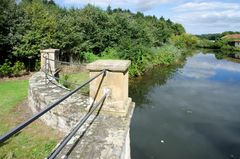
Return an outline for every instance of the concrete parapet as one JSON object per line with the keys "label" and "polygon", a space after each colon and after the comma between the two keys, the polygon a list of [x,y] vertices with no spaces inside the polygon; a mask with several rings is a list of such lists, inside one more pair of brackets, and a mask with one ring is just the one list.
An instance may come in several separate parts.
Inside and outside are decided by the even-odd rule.
{"label": "concrete parapet", "polygon": [[129,135],[131,119],[134,109],[134,102],[129,107],[129,111],[125,117],[110,115],[112,114],[107,114],[100,112],[99,116],[92,115],[90,121],[87,122],[70,141],[64,148],[57,158],[60,159],[64,158],[73,159],[131,159],[130,150],[130,137]]}
{"label": "concrete parapet", "polygon": [[[49,126],[55,129],[65,133],[68,133],[78,121],[80,117],[82,117],[87,111],[87,109],[89,105],[88,97],[78,93],[73,95],[42,116],[40,119]],[[42,72],[37,72],[29,79],[28,100],[28,104],[34,114],[45,108],[48,105],[52,103],[69,92],[67,89],[63,89],[63,86],[59,85],[55,79],[51,79],[49,76],[50,81],[46,82],[45,78],[45,74]]]}
{"label": "concrete parapet", "polygon": [[[88,65],[87,67],[90,71],[90,77],[92,77],[106,68],[106,74],[98,77],[90,83],[90,94],[91,100],[98,102],[102,97],[106,91],[111,91],[110,96],[108,96],[101,107],[92,114],[87,122],[82,126],[71,140],[67,144],[57,157],[59,158],[102,159],[130,159],[130,139],[129,135],[131,119],[135,105],[128,96],[128,68],[130,65],[130,61],[126,60],[99,60]],[[44,115],[41,118],[46,124],[56,129],[66,133],[70,132],[79,121],[88,113],[91,104],[89,97],[81,95],[80,93],[76,93],[71,96]],[[38,112],[51,103],[55,101],[70,91],[63,88],[54,79],[50,79],[50,81],[46,82],[44,72],[37,72],[29,79],[29,105],[34,113]],[[49,57],[54,59],[56,57],[49,54]],[[47,52],[54,52],[53,50],[51,51],[44,51]]]}
{"label": "concrete parapet", "polygon": [[[55,61],[58,60],[59,60],[59,54],[60,50],[58,49],[45,49],[40,51],[41,55],[41,69],[43,70],[47,70],[49,72],[54,74],[58,69],[60,64]],[[48,60],[49,59],[51,60]],[[51,71],[53,72],[50,72]]]}
{"label": "concrete parapet", "polygon": [[110,91],[110,95],[109,96],[106,100],[103,107],[102,106],[102,111],[118,115],[124,116],[126,115],[128,111],[129,105],[132,99],[128,98],[128,67],[130,66],[131,62],[132,61],[126,60],[98,60],[94,62],[87,65],[87,68],[90,72],[90,78],[95,76],[97,74],[103,70],[107,70],[105,75],[101,75],[105,77],[99,78],[90,83],[90,96],[91,100],[96,101],[101,98],[106,91]]}

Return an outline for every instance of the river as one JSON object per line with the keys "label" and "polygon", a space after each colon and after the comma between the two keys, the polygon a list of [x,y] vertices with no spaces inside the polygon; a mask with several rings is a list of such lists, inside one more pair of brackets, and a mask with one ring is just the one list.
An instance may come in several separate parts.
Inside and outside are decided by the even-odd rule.
{"label": "river", "polygon": [[240,159],[240,64],[223,59],[217,59],[214,53],[209,52],[205,53],[199,51],[188,57],[179,64],[167,67],[159,67],[147,72],[142,78],[130,83],[130,95],[133,99],[136,105],[131,124],[131,153],[132,159],[229,159],[233,158]]}

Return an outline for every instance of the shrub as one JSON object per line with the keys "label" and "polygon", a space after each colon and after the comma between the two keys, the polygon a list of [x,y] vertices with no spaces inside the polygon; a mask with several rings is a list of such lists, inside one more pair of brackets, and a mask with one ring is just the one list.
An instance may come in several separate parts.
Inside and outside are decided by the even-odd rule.
{"label": "shrub", "polygon": [[134,63],[130,66],[129,71],[129,75],[132,76],[139,76],[144,72],[141,72],[140,68],[139,70],[139,65],[135,63]]}
{"label": "shrub", "polygon": [[118,54],[116,49],[110,48],[108,48],[104,50],[100,55],[101,59],[119,59],[120,58]]}
{"label": "shrub", "polygon": [[12,68],[12,72],[14,76],[17,76],[21,74],[19,73],[25,69],[25,66],[23,62],[18,61],[16,62],[15,62],[13,67]]}
{"label": "shrub", "polygon": [[99,60],[99,56],[96,55],[90,52],[85,52],[83,55],[85,60],[87,61],[85,62],[92,62],[97,60],[98,58]]}
{"label": "shrub", "polygon": [[181,51],[179,49],[172,45],[165,45],[165,46],[155,49],[153,49],[153,58],[152,60],[154,65],[164,64],[165,65],[169,65],[174,62],[180,57],[181,53]]}
{"label": "shrub", "polygon": [[64,87],[69,88],[71,87],[71,85],[68,81],[69,79],[69,75],[65,74],[66,75],[62,75],[61,79],[60,77],[60,82]]}
{"label": "shrub", "polygon": [[10,76],[12,72],[11,62],[10,61],[6,59],[4,64],[2,65],[0,65],[0,76]]}
{"label": "shrub", "polygon": [[170,39],[170,43],[174,45],[178,48],[180,49],[193,48],[197,46],[199,41],[199,40],[196,36],[188,34],[181,34],[183,35],[172,36]]}
{"label": "shrub", "polygon": [[39,71],[41,68],[40,60],[36,60],[35,62],[35,66],[34,67],[35,71]]}

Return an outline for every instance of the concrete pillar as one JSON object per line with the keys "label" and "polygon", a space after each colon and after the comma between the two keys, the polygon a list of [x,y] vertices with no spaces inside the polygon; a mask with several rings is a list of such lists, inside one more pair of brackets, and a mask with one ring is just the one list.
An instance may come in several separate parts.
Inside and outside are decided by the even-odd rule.
{"label": "concrete pillar", "polygon": [[98,60],[94,62],[87,65],[87,68],[90,72],[90,78],[101,72],[101,71],[105,69],[107,70],[106,74],[99,77],[90,83],[90,96],[91,100],[95,101],[99,101],[105,92],[110,90],[110,94],[105,101],[103,106],[101,112],[106,112],[116,114],[121,116],[125,116],[128,112],[129,106],[131,102],[131,100],[128,96],[128,69],[131,63],[131,61],[127,60]]}
{"label": "concrete pillar", "polygon": [[[40,51],[41,55],[41,69],[43,70],[47,70],[54,74],[58,69],[60,65],[60,63],[55,62],[57,61],[51,61],[54,60],[59,60],[59,51],[61,50],[57,49],[44,49],[46,50],[42,50]],[[47,59],[51,59],[52,60],[47,60],[43,57],[49,58]]]}

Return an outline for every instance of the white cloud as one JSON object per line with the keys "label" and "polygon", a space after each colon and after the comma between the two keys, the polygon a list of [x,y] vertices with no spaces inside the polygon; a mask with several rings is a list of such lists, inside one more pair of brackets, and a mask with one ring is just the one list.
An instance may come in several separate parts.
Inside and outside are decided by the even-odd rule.
{"label": "white cloud", "polygon": [[[149,10],[152,9],[152,8],[164,3],[170,3],[176,1],[174,0],[137,0],[136,7],[138,10],[143,11]],[[132,1],[130,0],[129,0],[130,2]]]}
{"label": "white cloud", "polygon": [[216,2],[198,2],[200,3],[194,2],[189,2],[178,6],[173,9],[176,11],[199,11],[216,10],[227,10],[225,9],[230,10],[228,9],[232,10],[236,10],[240,9],[240,4],[232,3]]}
{"label": "white cloud", "polygon": [[[236,3],[216,2],[191,2],[183,4],[182,4],[174,8],[173,9],[174,14],[173,19],[175,21],[183,24],[187,27],[187,31],[191,32],[196,33],[203,31],[204,29],[207,31],[212,30],[212,32],[217,32],[221,32],[229,30],[240,30],[240,3]],[[189,28],[193,29],[189,31],[188,28]]]}
{"label": "white cloud", "polygon": [[120,7],[122,8],[129,7],[126,9],[133,8],[138,11],[146,11],[151,9],[161,4],[166,3],[170,3],[177,0],[86,0],[64,0],[65,5],[66,4],[79,5],[79,4],[83,5],[88,3],[96,5],[101,7],[105,7],[105,8],[109,5],[113,7]]}
{"label": "white cloud", "polygon": [[215,60],[215,55],[211,54],[203,55],[205,54],[201,54],[197,55],[193,58],[191,58],[187,61],[189,61],[185,67],[182,71],[182,74],[187,77],[199,79],[206,79],[214,76],[215,75],[217,70],[222,70],[230,72],[235,72],[240,73],[240,68],[239,64],[230,62],[225,60]]}

